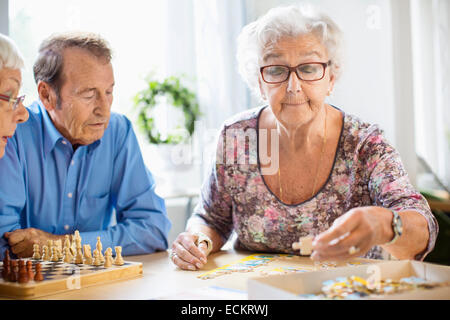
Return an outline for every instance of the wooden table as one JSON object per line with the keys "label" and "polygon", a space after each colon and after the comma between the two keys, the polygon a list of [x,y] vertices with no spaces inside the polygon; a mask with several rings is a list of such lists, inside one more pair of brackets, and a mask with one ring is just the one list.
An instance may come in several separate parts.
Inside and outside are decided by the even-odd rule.
{"label": "wooden table", "polygon": [[[229,280],[224,277],[207,280],[198,279],[197,276],[205,272],[238,260],[251,254],[252,253],[238,253],[232,250],[215,253],[208,257],[208,262],[201,271],[183,271],[176,267],[169,259],[169,252],[166,251],[145,255],[123,257],[128,261],[143,262],[143,276],[135,279],[118,281],[113,283],[103,284],[73,290],[62,293],[41,297],[37,299],[79,300],[114,299],[126,300],[130,299],[134,300],[138,299],[153,299],[166,296],[170,296],[190,289],[213,285],[230,287]],[[242,280],[237,283],[233,283],[231,287],[244,290],[246,289],[246,278],[250,276],[250,272],[242,276]]]}
{"label": "wooden table", "polygon": [[[234,289],[247,292],[247,280],[252,277],[258,276],[257,272],[236,273],[219,276],[213,279],[199,279],[198,276],[206,272],[231,263],[235,262],[254,253],[251,252],[239,252],[232,249],[227,249],[213,254],[208,257],[208,261],[202,270],[196,271],[185,271],[178,268],[171,262],[167,251],[146,255],[133,256],[123,257],[128,261],[143,262],[143,276],[135,279],[117,281],[112,283],[102,284],[72,290],[65,292],[37,298],[41,300],[57,299],[60,300],[95,300],[99,299],[106,300],[134,300],[164,298],[179,299],[180,293],[187,293],[184,297],[189,297],[189,291],[198,288],[203,288],[213,286],[217,286],[223,288]],[[314,262],[307,257],[295,257],[296,260],[291,262],[295,266],[299,266],[314,265]],[[246,295],[243,297],[238,299],[245,299]]]}

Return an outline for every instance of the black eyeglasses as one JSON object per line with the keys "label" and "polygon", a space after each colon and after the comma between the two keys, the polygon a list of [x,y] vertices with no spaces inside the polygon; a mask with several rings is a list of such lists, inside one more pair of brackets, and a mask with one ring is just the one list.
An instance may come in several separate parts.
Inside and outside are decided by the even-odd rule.
{"label": "black eyeglasses", "polygon": [[289,79],[291,72],[295,72],[295,73],[300,80],[307,81],[315,81],[323,79],[325,73],[326,67],[330,65],[331,61],[325,63],[317,62],[304,63],[297,66],[293,67],[282,65],[270,65],[259,68],[263,81],[270,84],[275,84],[284,82]]}
{"label": "black eyeglasses", "polygon": [[12,104],[12,110],[16,110],[21,103],[23,103],[24,99],[25,99],[25,95],[19,96],[21,97],[14,98],[10,96],[0,94],[0,100],[6,101],[10,104],[9,105],[10,108]]}

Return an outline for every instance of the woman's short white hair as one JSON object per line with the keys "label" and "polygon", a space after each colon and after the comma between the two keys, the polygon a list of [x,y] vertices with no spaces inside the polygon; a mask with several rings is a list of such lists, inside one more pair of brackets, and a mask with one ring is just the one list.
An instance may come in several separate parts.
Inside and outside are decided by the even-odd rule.
{"label": "woman's short white hair", "polygon": [[4,68],[17,69],[23,69],[25,65],[23,57],[18,48],[12,40],[8,37],[0,33],[0,70]]}
{"label": "woman's short white hair", "polygon": [[342,65],[342,33],[338,26],[326,15],[318,11],[310,5],[290,5],[292,6],[274,8],[270,10],[264,15],[253,22],[245,26],[238,37],[237,44],[237,54],[238,68],[239,72],[251,90],[257,97],[261,98],[258,81],[260,69],[259,61],[267,47],[276,44],[277,41],[285,37],[294,37],[299,35],[312,33],[320,40],[327,50],[331,63],[330,69],[336,80],[339,77]]}

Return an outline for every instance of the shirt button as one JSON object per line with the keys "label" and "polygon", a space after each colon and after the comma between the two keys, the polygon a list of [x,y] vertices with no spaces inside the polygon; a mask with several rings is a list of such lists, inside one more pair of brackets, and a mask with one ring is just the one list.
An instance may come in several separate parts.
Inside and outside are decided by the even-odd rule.
{"label": "shirt button", "polygon": [[72,198],[73,194],[72,193],[68,193],[68,197],[71,198]]}
{"label": "shirt button", "polygon": [[71,162],[72,167],[73,166],[75,162],[74,161],[73,159]]}
{"label": "shirt button", "polygon": [[65,145],[68,143],[64,140],[62,140],[62,143]]}
{"label": "shirt button", "polygon": [[65,225],[64,228],[66,231],[69,230],[69,225]]}

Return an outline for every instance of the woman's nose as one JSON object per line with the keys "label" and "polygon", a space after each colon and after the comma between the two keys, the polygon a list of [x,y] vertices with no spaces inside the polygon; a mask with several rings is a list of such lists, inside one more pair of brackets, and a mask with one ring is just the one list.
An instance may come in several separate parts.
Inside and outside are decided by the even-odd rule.
{"label": "woman's nose", "polygon": [[287,88],[288,92],[296,93],[301,91],[302,90],[301,85],[301,81],[295,72],[291,72],[288,79],[288,86]]}
{"label": "woman's nose", "polygon": [[24,103],[20,103],[19,107],[16,110],[15,119],[16,123],[22,123],[27,121],[29,117],[29,115],[28,111],[24,105],[22,104]]}

